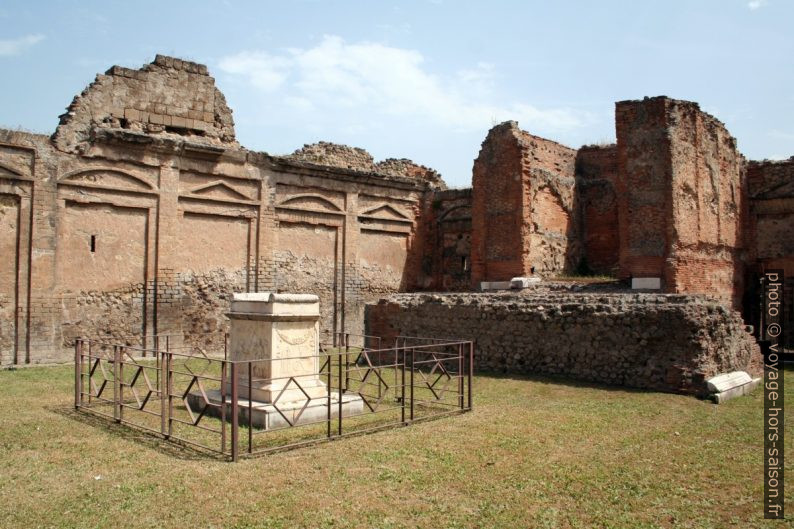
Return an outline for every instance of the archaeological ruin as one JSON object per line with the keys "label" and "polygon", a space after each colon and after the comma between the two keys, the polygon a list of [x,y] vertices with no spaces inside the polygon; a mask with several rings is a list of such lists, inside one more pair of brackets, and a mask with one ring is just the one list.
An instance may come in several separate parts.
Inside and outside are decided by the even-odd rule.
{"label": "archaeological ruin", "polygon": [[[491,128],[473,165],[471,189],[448,189],[438,172],[406,159],[375,160],[363,149],[321,142],[281,156],[245,149],[236,139],[231,109],[204,65],[160,55],[139,70],[113,66],[73,99],[52,136],[0,129],[0,364],[9,365],[68,361],[78,338],[100,338],[128,344],[145,344],[159,335],[204,348],[218,347],[226,329],[232,292],[305,292],[319,296],[323,330],[393,336],[414,332],[476,340],[478,368],[567,375],[588,380],[700,394],[704,377],[732,369],[759,373],[758,351],[744,327],[756,317],[758,276],[772,267],[794,277],[794,157],[786,161],[747,161],[725,126],[694,103],[662,96],[615,103],[616,144],[571,148],[524,131],[512,120]],[[479,294],[481,283],[507,281],[515,277],[541,277],[543,288],[515,293]],[[612,277],[608,293],[563,283],[549,290],[549,279],[589,273]],[[552,353],[549,332],[565,333],[574,325],[583,345],[572,338]],[[624,347],[617,338],[636,325],[648,328]],[[655,289],[633,293],[632,284]]]}

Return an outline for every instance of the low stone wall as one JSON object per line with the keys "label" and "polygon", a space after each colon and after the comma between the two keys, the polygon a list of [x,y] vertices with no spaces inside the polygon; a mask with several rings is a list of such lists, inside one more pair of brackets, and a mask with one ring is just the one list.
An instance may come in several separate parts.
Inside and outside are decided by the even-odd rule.
{"label": "low stone wall", "polygon": [[507,373],[557,375],[588,381],[702,396],[706,394],[705,380],[719,373],[742,369],[757,377],[763,368],[760,351],[737,313],[706,297],[687,295],[624,294],[548,292],[530,294],[505,292],[488,294],[397,294],[366,307],[367,333],[390,338],[398,335],[460,338],[475,341],[475,370]]}

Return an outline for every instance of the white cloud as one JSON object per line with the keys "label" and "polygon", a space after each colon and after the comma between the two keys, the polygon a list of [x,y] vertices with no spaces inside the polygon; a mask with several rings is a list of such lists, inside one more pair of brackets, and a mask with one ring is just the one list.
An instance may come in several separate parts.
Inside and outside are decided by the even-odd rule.
{"label": "white cloud", "polygon": [[752,0],[748,2],[747,7],[751,10],[756,10],[767,5],[767,0]]}
{"label": "white cloud", "polygon": [[275,103],[274,98],[287,107],[311,113],[343,111],[369,117],[376,114],[414,120],[427,120],[457,130],[467,131],[488,128],[496,121],[512,119],[520,121],[523,127],[533,131],[554,132],[568,131],[582,127],[591,119],[588,114],[568,108],[543,108],[521,101],[499,102],[494,90],[496,73],[493,64],[480,63],[451,75],[443,76],[430,71],[422,54],[415,50],[398,48],[372,42],[348,43],[338,36],[325,36],[316,46],[304,49],[289,49],[277,54],[255,51],[247,51],[222,58],[219,65],[223,72],[245,80],[268,94],[268,102]]}
{"label": "white cloud", "polygon": [[38,34],[32,34],[15,39],[5,40],[0,40],[0,56],[13,56],[18,55],[25,51],[45,38],[44,35]]}
{"label": "white cloud", "polygon": [[270,92],[279,89],[286,79],[289,63],[285,58],[275,57],[263,52],[242,52],[233,56],[223,58],[220,63],[221,69],[232,74],[238,74],[247,76],[253,85],[260,89]]}

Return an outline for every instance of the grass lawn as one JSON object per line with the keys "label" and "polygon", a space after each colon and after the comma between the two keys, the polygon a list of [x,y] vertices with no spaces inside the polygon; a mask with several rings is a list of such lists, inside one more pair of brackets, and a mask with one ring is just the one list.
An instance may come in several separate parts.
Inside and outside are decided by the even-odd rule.
{"label": "grass lawn", "polygon": [[[718,406],[688,397],[533,379],[480,376],[475,379],[475,412],[233,463],[218,461],[139,432],[73,411],[73,376],[70,366],[0,371],[0,527],[20,527],[306,527],[429,528],[476,527],[677,527],[708,528],[793,526],[762,520],[762,392]],[[787,473],[793,481],[791,442],[794,432],[789,431]],[[788,392],[788,422],[793,421],[794,394]],[[787,489],[789,517],[794,517],[790,485]],[[794,371],[786,373],[789,387],[794,383]]]}

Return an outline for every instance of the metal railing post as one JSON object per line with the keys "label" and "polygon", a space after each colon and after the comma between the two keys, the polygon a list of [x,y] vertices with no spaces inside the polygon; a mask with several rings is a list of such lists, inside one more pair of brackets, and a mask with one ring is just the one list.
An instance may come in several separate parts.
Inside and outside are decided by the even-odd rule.
{"label": "metal railing post", "polygon": [[227,378],[227,363],[225,360],[222,365],[221,376],[221,386],[220,390],[221,396],[221,406],[220,410],[221,422],[221,452],[226,455],[226,437],[227,433],[226,418],[226,388],[228,379]]}
{"label": "metal railing post", "polygon": [[158,348],[156,352],[158,365],[157,373],[158,379],[158,388],[160,392],[160,397],[161,433],[164,437],[168,438],[167,423],[168,401],[168,383],[167,364]]}
{"label": "metal railing post", "polygon": [[119,371],[120,363],[120,356],[119,352],[120,350],[118,346],[113,346],[113,354],[114,392],[114,418],[116,422],[120,422],[120,404],[119,400],[120,384],[120,375]]}
{"label": "metal railing post", "polygon": [[348,366],[349,358],[349,337],[350,337],[349,333],[346,333],[345,338],[345,342],[344,346],[345,350],[344,357],[344,362],[345,380],[344,391],[347,391],[349,388],[349,370]]}
{"label": "metal railing post", "polygon": [[91,363],[92,365],[91,350],[91,341],[89,340],[87,341],[88,365],[87,375],[88,391],[88,400],[89,406],[91,405],[93,396],[92,385],[92,370]]}
{"label": "metal railing post", "polygon": [[231,366],[231,419],[232,423],[231,428],[231,443],[232,461],[238,461],[239,455],[239,434],[238,401],[239,396],[238,377],[238,365],[235,361]]}
{"label": "metal railing post", "polygon": [[332,390],[331,386],[332,382],[332,376],[331,357],[327,356],[328,371],[327,376],[327,396],[326,433],[327,438],[332,438],[331,418],[332,419],[331,413],[332,399]]}
{"label": "metal railing post", "polygon": [[153,335],[153,343],[155,351],[156,371],[156,384],[159,390],[160,388],[160,381],[161,375],[160,371],[161,363],[161,357],[159,349],[159,335]]}
{"label": "metal railing post", "polygon": [[82,341],[78,338],[75,342],[75,363],[74,367],[75,371],[75,400],[74,404],[76,410],[79,408],[82,402]]}
{"label": "metal railing post", "polygon": [[165,373],[167,382],[166,385],[168,410],[167,415],[167,438],[170,438],[173,433],[173,357],[168,351],[165,355],[164,360],[166,364],[166,369]]}
{"label": "metal railing post", "polygon": [[415,354],[415,348],[411,346],[410,363],[410,421],[413,422],[414,418],[414,376]]}
{"label": "metal railing post", "polygon": [[253,454],[252,444],[253,446],[253,426],[252,422],[253,418],[253,402],[252,398],[253,376],[253,364],[250,360],[248,363],[248,416],[247,420],[248,428],[248,453]]}
{"label": "metal railing post", "polygon": [[[401,409],[401,421],[405,426],[406,422],[406,411],[405,407],[406,403],[405,392],[405,352],[403,348],[401,358],[402,356],[402,362],[398,365],[400,365],[401,377],[401,391],[400,395]],[[396,376],[396,370],[395,373]]]}
{"label": "metal railing post", "polygon": [[467,375],[468,389],[468,409],[473,410],[472,386],[474,366],[474,351],[473,342],[469,342],[469,366]]}
{"label": "metal railing post", "polygon": [[343,430],[342,415],[342,411],[343,395],[344,393],[342,385],[343,383],[343,364],[341,356],[341,351],[338,355],[339,366],[338,370],[339,382],[338,407],[338,416],[337,420],[338,426],[338,435],[342,435]]}
{"label": "metal railing post", "polygon": [[464,360],[464,344],[462,343],[458,345],[458,401],[460,409],[463,410],[464,408],[464,382],[463,378]]}
{"label": "metal railing post", "polygon": [[119,348],[118,363],[119,361],[119,404],[118,402],[119,413],[118,418],[119,422],[123,422],[124,406],[124,353],[125,349],[122,345]]}

